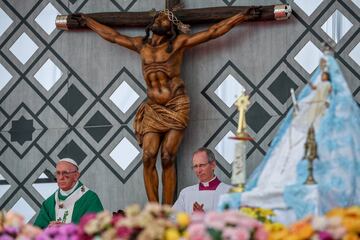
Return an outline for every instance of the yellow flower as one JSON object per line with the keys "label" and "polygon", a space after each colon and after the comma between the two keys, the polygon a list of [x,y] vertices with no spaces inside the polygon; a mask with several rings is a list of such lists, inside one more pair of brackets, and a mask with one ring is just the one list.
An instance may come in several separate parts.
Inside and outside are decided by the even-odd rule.
{"label": "yellow flower", "polygon": [[108,211],[104,211],[97,214],[96,218],[97,222],[98,220],[99,230],[102,230],[110,226],[111,225],[112,217],[111,213]]}
{"label": "yellow flower", "polygon": [[281,240],[288,239],[286,238],[290,235],[289,234],[288,230],[284,228],[285,229],[283,229],[279,231],[269,233],[269,240]]}
{"label": "yellow flower", "polygon": [[310,235],[309,238],[303,238],[299,236],[296,234],[291,234],[289,235],[285,238],[283,239],[290,240],[297,240],[310,239]]}
{"label": "yellow flower", "polygon": [[93,235],[99,231],[98,222],[96,219],[93,219],[86,223],[86,225],[84,227],[84,231],[89,235]]}
{"label": "yellow flower", "polygon": [[188,226],[190,222],[190,218],[188,214],[184,212],[179,212],[176,217],[176,220],[180,228],[184,228]]}
{"label": "yellow flower", "polygon": [[359,218],[360,216],[360,206],[351,206],[353,207],[348,207],[350,208],[346,209],[345,214],[347,216],[355,217]]}
{"label": "yellow flower", "polygon": [[274,214],[273,211],[269,209],[260,208],[242,207],[239,211],[249,217],[256,219],[264,223],[271,223],[272,221],[270,217],[275,215]]}
{"label": "yellow flower", "polygon": [[340,217],[344,216],[345,212],[345,209],[341,208],[335,208],[331,210],[325,215],[328,217],[336,217],[336,216]]}
{"label": "yellow flower", "polygon": [[139,214],[140,214],[141,210],[140,206],[136,204],[134,204],[129,206],[125,209],[125,213],[127,217],[135,216]]}
{"label": "yellow flower", "polygon": [[255,209],[249,208],[244,207],[246,208],[242,208],[239,210],[243,213],[248,216],[256,219],[257,217],[257,215],[255,211],[253,210]]}
{"label": "yellow flower", "polygon": [[188,232],[186,231],[185,230],[182,234],[183,239],[189,239],[190,236]]}
{"label": "yellow flower", "polygon": [[288,230],[283,224],[279,223],[265,223],[264,228],[265,226],[265,230],[269,233],[269,240],[282,240],[287,239],[288,234],[289,236],[289,232]]}
{"label": "yellow flower", "polygon": [[113,228],[111,228],[107,230],[101,234],[101,239],[104,240],[110,240],[115,239],[116,235],[116,230]]}
{"label": "yellow flower", "polygon": [[259,208],[258,210],[260,215],[263,216],[273,216],[274,214],[274,213],[271,209],[267,209]]}
{"label": "yellow flower", "polygon": [[180,234],[177,229],[173,228],[170,228],[166,230],[165,233],[165,240],[176,240],[180,239]]}
{"label": "yellow flower", "polygon": [[360,218],[345,217],[342,221],[343,226],[346,228],[348,232],[360,232]]}
{"label": "yellow flower", "polygon": [[314,232],[314,231],[310,223],[311,219],[310,218],[306,218],[302,220],[293,224],[290,228],[290,232],[294,235],[295,235],[300,239],[309,239],[312,235]]}
{"label": "yellow flower", "polygon": [[343,240],[359,240],[359,236],[358,238],[357,234],[353,233],[349,233],[345,235],[342,239]]}
{"label": "yellow flower", "polygon": [[265,229],[270,232],[274,232],[281,231],[285,229],[286,229],[284,225],[280,223],[274,223],[270,224],[272,223],[268,224],[269,223],[265,224]]}

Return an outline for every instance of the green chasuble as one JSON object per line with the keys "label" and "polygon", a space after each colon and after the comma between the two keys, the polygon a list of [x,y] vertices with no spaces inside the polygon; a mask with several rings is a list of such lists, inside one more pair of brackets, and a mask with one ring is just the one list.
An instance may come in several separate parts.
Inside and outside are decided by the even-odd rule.
{"label": "green chasuble", "polygon": [[[77,224],[80,220],[81,217],[87,213],[95,213],[103,211],[103,207],[101,202],[99,198],[95,192],[88,190],[80,199],[75,202],[74,208],[72,216],[71,222]],[[55,221],[55,193],[43,202],[43,203],[39,213],[35,221],[34,225],[43,228],[47,227],[51,221]],[[58,191],[59,200],[64,201],[68,197],[72,195],[64,196],[60,194],[60,191]],[[78,185],[74,191],[84,185],[79,181]]]}

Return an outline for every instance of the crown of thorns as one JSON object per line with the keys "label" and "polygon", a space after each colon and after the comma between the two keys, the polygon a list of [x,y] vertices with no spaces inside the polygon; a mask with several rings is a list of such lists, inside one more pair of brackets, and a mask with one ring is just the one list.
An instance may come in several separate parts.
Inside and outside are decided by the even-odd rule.
{"label": "crown of thorns", "polygon": [[174,14],[173,12],[168,9],[165,9],[158,12],[159,14],[163,14],[167,16],[169,21],[170,21],[175,25],[176,25],[179,31],[183,33],[189,33],[190,31],[190,25],[182,23]]}

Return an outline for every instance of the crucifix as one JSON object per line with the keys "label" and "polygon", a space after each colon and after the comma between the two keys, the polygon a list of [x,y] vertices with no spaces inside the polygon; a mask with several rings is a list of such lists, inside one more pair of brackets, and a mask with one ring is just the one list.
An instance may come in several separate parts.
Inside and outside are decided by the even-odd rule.
{"label": "crucifix", "polygon": [[[190,107],[190,101],[186,93],[184,81],[180,77],[181,66],[185,50],[223,35],[229,31],[238,24],[247,21],[287,19],[291,12],[291,8],[287,5],[277,5],[257,7],[226,7],[195,9],[176,9],[180,0],[166,0],[166,9],[161,11],[77,14],[57,17],[56,24],[58,28],[68,30],[85,27],[89,28],[108,41],[137,52],[142,60],[142,71],[147,87],[147,98],[138,108],[134,123],[134,129],[137,140],[143,151],[144,182],[147,195],[149,201],[159,202],[158,189],[159,182],[156,167],[156,161],[159,151],[161,155],[163,192],[161,201],[165,204],[173,204],[176,190],[176,155],[188,123]],[[135,27],[146,27],[146,35],[134,37],[123,35],[111,27]],[[189,24],[214,22],[218,22],[204,31],[192,34],[188,32]]]}
{"label": "crucifix", "polygon": [[[210,7],[212,8],[181,9],[176,7],[181,5],[179,0],[165,0],[165,9],[173,9],[174,14],[176,15],[178,19],[187,24],[192,24],[213,23],[218,22],[245,10],[249,8],[248,6]],[[92,13],[86,15],[90,17],[98,22],[111,27],[146,27],[152,20],[153,16],[156,12],[154,9],[149,11],[139,12],[114,12]],[[261,6],[261,16],[255,19],[256,18],[245,20],[248,21],[262,21],[285,20],[290,17],[292,10],[290,6],[285,4],[275,5]],[[68,30],[82,28],[78,20],[74,18],[74,14],[68,15],[58,15],[55,22],[57,29]]]}

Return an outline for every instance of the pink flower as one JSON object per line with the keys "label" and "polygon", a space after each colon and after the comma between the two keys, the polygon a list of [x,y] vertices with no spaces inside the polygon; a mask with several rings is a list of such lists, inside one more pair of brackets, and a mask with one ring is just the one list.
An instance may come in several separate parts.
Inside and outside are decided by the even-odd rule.
{"label": "pink flower", "polygon": [[0,238],[0,240],[14,240],[14,237],[10,236],[5,234],[6,235],[1,235]]}
{"label": "pink flower", "polygon": [[192,214],[191,217],[191,222],[195,223],[196,222],[203,222],[205,217],[205,214],[202,212],[196,212]]}
{"label": "pink flower", "polygon": [[248,217],[242,217],[240,220],[239,218],[238,225],[248,229],[249,230],[262,226],[262,224],[258,221],[252,218]]}
{"label": "pink flower", "polygon": [[210,228],[212,228],[216,230],[222,230],[225,226],[225,225],[224,221],[215,221],[207,223],[207,225],[206,226]]}
{"label": "pink flower", "polygon": [[59,234],[66,236],[70,236],[69,237],[73,235],[77,235],[78,233],[78,229],[76,225],[74,224],[64,224],[60,226],[59,227]]}
{"label": "pink flower", "polygon": [[321,231],[317,233],[319,240],[333,240],[333,239],[330,233],[323,231]]}
{"label": "pink flower", "polygon": [[63,235],[58,235],[60,236],[57,236],[53,239],[56,240],[68,240],[67,236]]}
{"label": "pink flower", "polygon": [[335,239],[341,239],[346,233],[346,229],[343,227],[339,227],[341,226],[334,228],[326,230],[332,235],[332,237]]}
{"label": "pink flower", "polygon": [[21,235],[24,239],[29,238],[27,239],[32,239],[36,237],[36,236],[41,234],[42,232],[42,230],[41,229],[28,224],[26,224],[21,230]]}
{"label": "pink flower", "polygon": [[80,238],[85,240],[87,239],[91,239],[91,236],[88,236],[85,232],[84,227],[85,229],[86,224],[92,220],[96,219],[96,213],[89,213],[85,215],[80,219],[80,221],[78,225],[78,233],[80,237]]}
{"label": "pink flower", "polygon": [[96,213],[89,213],[85,215],[80,219],[79,226],[82,230],[86,224],[91,220],[96,218]]}
{"label": "pink flower", "polygon": [[258,227],[255,233],[255,240],[267,240],[268,238],[268,234],[266,230],[265,230],[263,226],[259,227]]}
{"label": "pink flower", "polygon": [[120,220],[125,219],[125,217],[119,214],[115,215],[114,215],[111,222],[112,225],[115,226],[117,222],[122,221]]}
{"label": "pink flower", "polygon": [[24,218],[19,214],[11,211],[7,213],[6,214],[5,219],[5,223],[3,224],[10,226],[19,228],[23,226],[25,224],[24,222]]}
{"label": "pink flower", "polygon": [[6,226],[4,230],[4,233],[9,234],[7,235],[15,236],[19,233],[19,229],[18,227],[10,226]]}
{"label": "pink flower", "polygon": [[47,237],[52,238],[56,236],[57,234],[58,236],[59,230],[57,226],[49,226],[51,227],[47,227],[43,232],[43,235],[45,236],[49,236]]}
{"label": "pink flower", "polygon": [[247,229],[236,227],[238,228],[231,228],[227,227],[229,228],[225,228],[222,234],[223,239],[232,240],[246,240],[250,239],[250,235]]}
{"label": "pink flower", "polygon": [[127,227],[121,226],[122,227],[118,227],[117,230],[117,236],[121,238],[127,238],[133,233],[132,229]]}
{"label": "pink flower", "polygon": [[239,218],[245,216],[243,215],[237,210],[228,210],[222,213],[223,217],[227,218],[230,217],[234,217]]}
{"label": "pink flower", "polygon": [[217,221],[223,221],[224,219],[221,213],[215,212],[208,212],[205,216],[204,220],[205,224],[212,223],[210,222]]}
{"label": "pink flower", "polygon": [[200,223],[193,223],[195,224],[191,224],[188,229],[189,239],[194,240],[203,240],[210,239],[206,231],[205,225]]}

